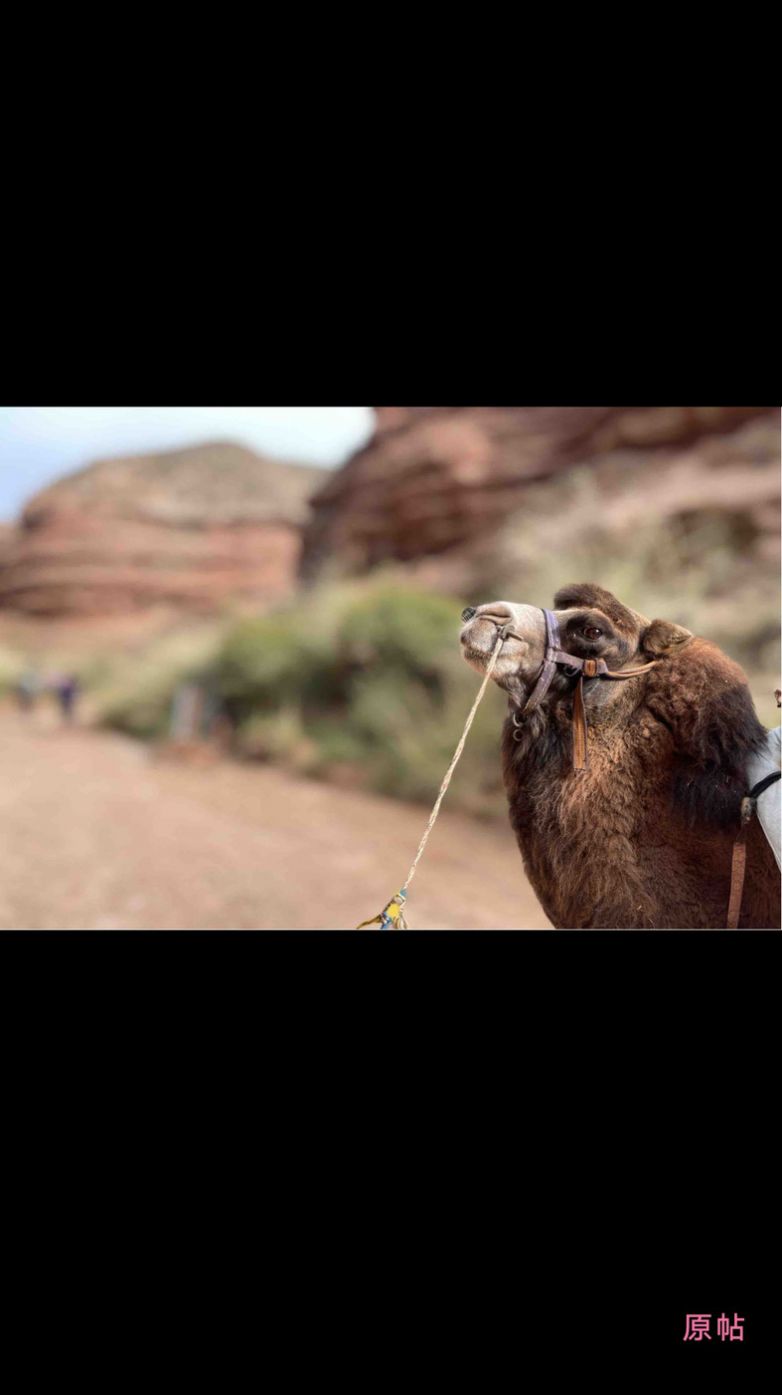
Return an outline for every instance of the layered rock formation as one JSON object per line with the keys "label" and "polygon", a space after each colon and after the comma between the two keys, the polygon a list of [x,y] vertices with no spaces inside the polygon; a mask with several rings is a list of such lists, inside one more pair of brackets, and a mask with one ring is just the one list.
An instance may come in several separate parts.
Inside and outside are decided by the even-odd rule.
{"label": "layered rock formation", "polygon": [[[376,408],[376,435],[341,468],[330,476],[312,500],[313,516],[305,534],[302,573],[309,580],[325,572],[359,573],[388,562],[410,563],[437,555],[455,554],[493,536],[511,515],[521,518],[530,487],[578,465],[615,464],[625,478],[669,465],[682,451],[732,432],[759,416],[778,424],[776,409],[744,407],[611,408],[434,407],[430,408]],[[739,446],[738,459],[751,462],[752,447]],[[758,447],[768,465],[768,449]]]}
{"label": "layered rock formation", "polygon": [[504,596],[545,605],[565,581],[595,580],[646,615],[663,615],[711,638],[755,676],[757,708],[766,724],[777,724],[773,695],[779,666],[780,420],[778,408],[594,408],[479,408],[377,409],[375,436],[312,498],[313,518],[305,534],[302,574],[307,584],[339,574],[363,574],[380,567],[390,582],[413,583],[451,594],[459,605]]}
{"label": "layered rock formation", "polygon": [[245,597],[264,604],[284,597],[295,584],[308,499],[325,474],[321,469],[266,459],[238,445],[218,443],[171,452],[98,462],[50,486],[32,499],[0,551],[0,609],[40,616],[66,617],[124,613],[161,604],[202,613],[217,610],[228,598]]}

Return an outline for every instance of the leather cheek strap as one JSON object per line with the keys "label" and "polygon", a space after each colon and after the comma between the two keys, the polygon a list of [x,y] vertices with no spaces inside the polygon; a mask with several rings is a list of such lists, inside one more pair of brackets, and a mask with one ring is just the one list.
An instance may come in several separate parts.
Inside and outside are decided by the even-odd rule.
{"label": "leather cheek strap", "polygon": [[588,726],[584,695],[584,680],[600,676],[616,679],[629,678],[647,672],[655,665],[655,661],[643,666],[621,672],[609,670],[603,660],[587,659],[582,660],[573,702],[572,751],[573,771],[579,771],[588,767]]}
{"label": "leather cheek strap", "polygon": [[584,770],[588,764],[587,729],[587,722],[583,691],[583,673],[579,675],[573,702],[572,747],[572,758],[574,771]]}
{"label": "leather cheek strap", "polygon": [[556,668],[560,653],[559,644],[560,638],[558,622],[554,613],[543,609],[546,629],[546,642],[544,654],[544,661],[534,687],[528,698],[523,710],[525,715],[538,707],[547,693],[556,672]]}
{"label": "leather cheek strap", "polygon": [[572,750],[573,767],[574,771],[584,770],[588,765],[588,748],[587,733],[588,727],[583,688],[585,678],[592,678],[597,676],[599,669],[597,660],[587,658],[583,663],[578,679],[573,703]]}

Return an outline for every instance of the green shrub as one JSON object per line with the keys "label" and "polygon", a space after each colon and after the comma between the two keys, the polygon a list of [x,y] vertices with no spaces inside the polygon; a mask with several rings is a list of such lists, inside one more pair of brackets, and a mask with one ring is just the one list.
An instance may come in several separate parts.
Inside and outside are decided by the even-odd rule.
{"label": "green shrub", "polygon": [[338,630],[337,643],[353,667],[375,668],[386,674],[398,674],[427,684],[440,679],[443,657],[453,650],[458,630],[458,613],[452,600],[429,592],[386,585],[350,606]]}
{"label": "green shrub", "polygon": [[322,636],[302,612],[285,612],[264,617],[242,621],[229,632],[218,654],[215,667],[217,689],[229,708],[240,721],[255,711],[273,712],[286,704],[300,705],[310,688],[319,691],[332,666],[328,639]]}
{"label": "green shrub", "polygon": [[[331,587],[299,597],[297,603],[266,617],[241,622],[228,633],[216,659],[214,681],[237,725],[237,749],[244,754],[279,761],[322,778],[350,777],[352,783],[402,798],[426,801],[434,798],[459,737],[476,689],[477,677],[463,664],[458,647],[460,603],[449,597],[381,580]],[[468,780],[455,785],[452,802],[487,814],[502,808],[498,749],[503,701],[500,694],[489,693],[472,733]]]}
{"label": "green shrub", "polygon": [[169,729],[172,701],[177,688],[184,682],[192,680],[209,681],[220,632],[210,625],[202,630],[183,630],[157,639],[136,654],[112,658],[104,657],[82,677],[87,687],[89,677],[93,676],[94,686],[91,692],[96,718],[99,723],[143,739],[157,739],[166,735]]}
{"label": "green shrub", "polygon": [[317,749],[313,740],[304,727],[296,711],[282,710],[275,713],[256,713],[244,719],[235,731],[234,752],[247,759],[276,762],[297,773],[310,773],[317,763]]}

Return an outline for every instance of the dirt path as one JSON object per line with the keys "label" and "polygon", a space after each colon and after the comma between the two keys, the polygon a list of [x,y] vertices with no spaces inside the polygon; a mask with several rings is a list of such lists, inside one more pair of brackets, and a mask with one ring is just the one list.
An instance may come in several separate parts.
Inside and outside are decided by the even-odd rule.
{"label": "dirt path", "polygon": [[[30,724],[12,709],[0,709],[0,928],[50,929],[63,928],[349,928],[378,911],[406,873],[425,825],[427,811],[377,797],[296,779],[274,769],[223,762],[207,768],[193,768],[153,759],[146,748],[120,736],[84,730],[62,731],[42,717]],[[548,925],[528,884],[510,829],[486,827],[460,815],[443,812],[432,835],[411,893],[410,923],[417,928],[534,928]]]}

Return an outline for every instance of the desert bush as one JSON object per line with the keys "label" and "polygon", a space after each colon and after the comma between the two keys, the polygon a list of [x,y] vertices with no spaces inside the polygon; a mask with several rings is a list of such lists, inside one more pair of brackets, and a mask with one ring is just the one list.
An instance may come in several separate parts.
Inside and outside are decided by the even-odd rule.
{"label": "desert bush", "polygon": [[93,669],[85,671],[81,679],[90,691],[97,723],[143,739],[155,739],[164,736],[168,730],[173,696],[181,683],[190,680],[208,681],[219,640],[219,629],[209,627],[201,631],[185,630],[159,638],[132,655],[103,656]]}
{"label": "desert bush", "polygon": [[[237,749],[245,755],[277,760],[321,778],[341,778],[402,799],[433,800],[460,734],[479,680],[462,661],[458,647],[460,603],[429,591],[381,581],[324,588],[271,615],[239,623],[226,637],[215,662],[214,681],[237,727]],[[469,763],[465,754],[466,779],[455,782],[450,802],[482,814],[502,809],[498,749],[503,698],[492,690],[471,733]]]}

